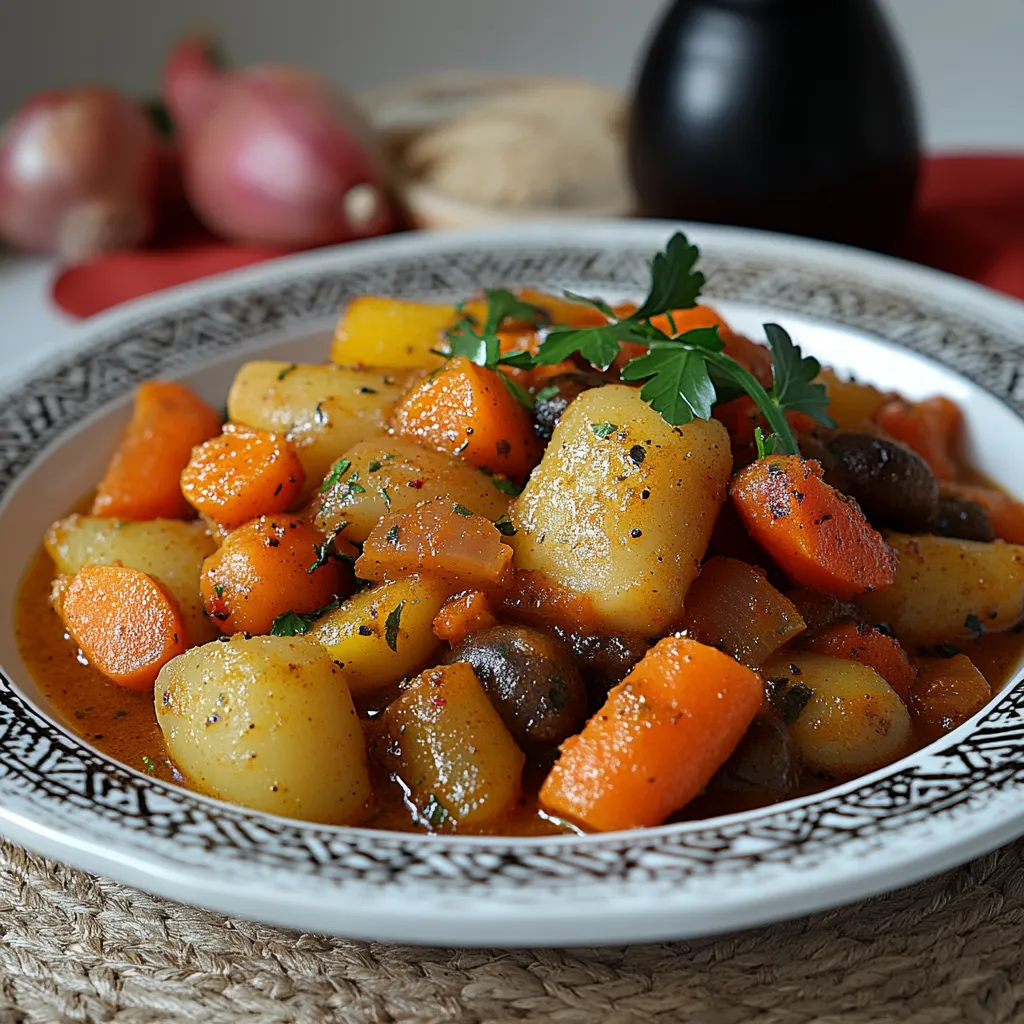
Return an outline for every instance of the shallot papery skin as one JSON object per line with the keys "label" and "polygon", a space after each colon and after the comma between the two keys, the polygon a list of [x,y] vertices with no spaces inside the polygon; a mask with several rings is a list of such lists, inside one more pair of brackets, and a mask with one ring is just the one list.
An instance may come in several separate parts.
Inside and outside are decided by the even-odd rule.
{"label": "shallot papery skin", "polygon": [[380,234],[394,226],[394,215],[388,197],[384,164],[371,132],[351,102],[327,80],[298,69],[266,65],[226,75],[213,65],[206,40],[195,38],[182,41],[171,55],[164,75],[164,96],[183,140],[187,192],[194,209],[210,229],[230,239],[252,243],[299,247],[321,245]]}
{"label": "shallot papery skin", "polygon": [[14,245],[31,251],[52,252],[67,260],[83,259],[101,252],[134,247],[148,240],[156,222],[154,209],[159,157],[159,138],[147,115],[139,105],[107,88],[89,87],[39,95],[24,105],[0,130],[0,237]]}

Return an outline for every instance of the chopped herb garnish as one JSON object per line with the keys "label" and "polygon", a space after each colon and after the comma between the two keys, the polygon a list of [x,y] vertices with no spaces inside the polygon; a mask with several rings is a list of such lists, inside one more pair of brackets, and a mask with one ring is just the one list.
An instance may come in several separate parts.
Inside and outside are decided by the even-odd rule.
{"label": "chopped herb garnish", "polygon": [[494,521],[494,525],[503,536],[512,536],[516,534],[516,529],[514,525],[507,515],[504,514]]}
{"label": "chopped herb garnish", "polygon": [[397,653],[397,644],[401,618],[405,603],[404,599],[389,613],[385,621],[385,639],[389,648]]}
{"label": "chopped herb garnish", "polygon": [[473,515],[472,511],[459,503],[455,503],[453,507],[453,511],[460,516],[468,517]]}
{"label": "chopped herb garnish", "polygon": [[559,394],[559,388],[555,385],[547,385],[536,392],[535,396],[535,400],[541,402],[547,401],[555,397]]}
{"label": "chopped herb garnish", "polygon": [[324,494],[332,487],[340,482],[351,466],[351,461],[346,458],[341,458],[333,464],[329,473],[320,486],[319,493]]}
{"label": "chopped herb garnish", "polygon": [[966,616],[964,624],[964,628],[971,632],[975,640],[979,639],[984,634],[985,630],[984,625],[980,619],[972,613]]}
{"label": "chopped herb garnish", "polygon": [[290,374],[297,369],[297,364],[293,363],[280,371],[277,375],[277,380],[282,381]]}
{"label": "chopped herb garnish", "polygon": [[151,774],[155,773],[156,769],[156,765],[150,756],[144,754],[141,759],[147,772]]}
{"label": "chopped herb garnish", "polygon": [[423,817],[431,827],[438,827],[444,824],[449,818],[449,814],[435,794],[429,794],[423,810]]}
{"label": "chopped herb garnish", "polygon": [[[608,325],[580,328],[554,328],[540,345],[534,363],[551,366],[578,353],[598,368],[607,369],[621,352],[621,342],[636,342],[647,346],[647,352],[630,360],[620,373],[623,380],[642,382],[641,397],[673,425],[683,425],[695,418],[709,419],[714,404],[745,394],[751,397],[768,423],[772,435],[761,441],[766,455],[773,451],[799,455],[795,437],[785,416],[788,411],[801,411],[828,428],[835,425],[827,412],[828,396],[824,385],[815,381],[821,367],[817,360],[802,353],[782,327],[766,323],[765,332],[773,358],[774,386],[767,390],[745,367],[725,353],[717,327],[699,328],[676,335],[671,311],[694,307],[704,283],[704,274],[694,270],[699,251],[679,232],[652,261],[650,291],[634,315],[616,320],[612,309],[592,302],[610,319]],[[668,317],[671,334],[654,325],[653,319],[664,313]]]}
{"label": "chopped herb garnish", "polygon": [[502,493],[515,497],[521,493],[521,488],[511,481],[505,478],[496,478],[491,479],[492,485]]}
{"label": "chopped herb garnish", "polygon": [[514,320],[537,326],[548,323],[550,319],[545,311],[519,299],[509,291],[502,289],[486,290],[487,314],[482,328],[469,317],[463,317],[448,332],[449,352],[440,354],[465,357],[476,364],[496,371],[501,377],[510,394],[521,404],[531,409],[535,401],[528,391],[506,373],[502,367],[531,367],[534,363],[534,356],[528,350],[502,355],[498,333],[506,320]]}
{"label": "chopped herb garnish", "polygon": [[224,586],[219,584],[214,586],[214,592],[217,598],[222,598],[224,593]]}
{"label": "chopped herb garnish", "polygon": [[389,512],[391,509],[391,498],[389,493],[386,488],[381,487],[380,492],[384,500],[386,508]]}
{"label": "chopped herb garnish", "polygon": [[382,462],[378,460],[371,460],[368,464],[368,472],[372,473],[377,471],[382,467]]}
{"label": "chopped herb garnish", "polygon": [[317,401],[315,408],[315,418],[316,422],[322,424],[327,422],[327,417],[324,411],[322,401]]}
{"label": "chopped herb garnish", "polygon": [[324,606],[310,613],[301,613],[290,610],[275,618],[270,631],[270,635],[283,636],[304,635],[319,618],[340,607],[341,602],[336,598]]}
{"label": "chopped herb garnish", "polygon": [[773,434],[766,436],[760,426],[756,426],[754,430],[754,437],[759,459],[772,455],[777,453],[777,447],[778,439],[777,435]]}
{"label": "chopped herb garnish", "polygon": [[646,449],[641,445],[634,445],[630,450],[628,454],[631,461],[638,467],[643,463],[646,457]]}
{"label": "chopped herb garnish", "polygon": [[314,544],[313,547],[316,557],[315,561],[307,568],[307,573],[311,574],[320,568],[328,564],[331,560],[339,557],[335,543],[335,536],[325,539],[321,545]]}
{"label": "chopped herb garnish", "polygon": [[394,545],[398,543],[400,534],[400,528],[399,524],[395,523],[388,530],[385,535],[385,542]]}
{"label": "chopped herb garnish", "polygon": [[813,695],[814,691],[804,683],[800,682],[791,685],[791,680],[787,677],[768,680],[768,698],[787,725],[796,722]]}
{"label": "chopped herb garnish", "polygon": [[606,421],[602,423],[591,423],[592,430],[596,437],[603,439],[609,436],[619,429],[617,425]]}

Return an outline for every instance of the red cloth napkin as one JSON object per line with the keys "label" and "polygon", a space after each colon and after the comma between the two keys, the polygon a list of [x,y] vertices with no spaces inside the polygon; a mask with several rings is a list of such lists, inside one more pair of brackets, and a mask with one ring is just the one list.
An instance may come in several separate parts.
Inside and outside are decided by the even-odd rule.
{"label": "red cloth napkin", "polygon": [[[1024,299],[1024,156],[971,155],[930,158],[924,163],[917,211],[899,255],[957,274]],[[113,254],[65,269],[54,283],[53,298],[65,311],[85,318],[114,305],[162,289],[285,254],[288,249],[224,244],[191,225],[183,235],[160,248]]]}

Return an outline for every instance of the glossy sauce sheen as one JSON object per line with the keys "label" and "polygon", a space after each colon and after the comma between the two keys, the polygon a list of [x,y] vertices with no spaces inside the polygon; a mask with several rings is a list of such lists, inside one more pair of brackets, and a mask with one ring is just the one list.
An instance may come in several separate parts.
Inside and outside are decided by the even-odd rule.
{"label": "glossy sauce sheen", "polygon": [[[108,682],[99,672],[80,661],[77,647],[67,637],[59,618],[50,606],[49,593],[55,567],[42,549],[36,555],[22,583],[16,615],[16,637],[22,656],[38,687],[59,718],[75,734],[114,760],[163,780],[191,788],[171,762],[155,717],[151,692],[133,692]],[[1024,657],[1024,631],[987,635],[962,647],[996,692],[1008,681]],[[515,835],[545,835],[567,830],[538,811],[536,795],[544,774],[540,768],[527,766],[522,805],[516,813],[480,831],[490,834]],[[414,820],[400,786],[378,768],[374,779],[377,808],[368,826],[401,831],[430,831]],[[747,809],[751,802],[716,795],[716,800],[701,796],[677,816],[681,818],[705,817]],[[368,740],[372,746],[375,730],[372,718],[365,722]]]}

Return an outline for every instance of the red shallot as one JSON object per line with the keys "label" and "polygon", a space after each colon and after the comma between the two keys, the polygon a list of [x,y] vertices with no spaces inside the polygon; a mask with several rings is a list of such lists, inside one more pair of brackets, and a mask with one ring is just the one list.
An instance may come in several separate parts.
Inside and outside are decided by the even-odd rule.
{"label": "red shallot", "polygon": [[231,239],[254,243],[299,247],[326,244],[379,234],[392,228],[395,219],[388,199],[385,167],[370,130],[352,103],[329,82],[303,70],[276,66],[256,67],[225,75],[213,61],[208,39],[196,36],[180,42],[171,55],[164,73],[164,97],[183,143],[187,190],[192,205],[209,228]]}
{"label": "red shallot", "polygon": [[90,87],[39,95],[23,106],[0,131],[0,236],[12,244],[30,250],[56,253],[64,259],[78,260],[106,251],[133,247],[145,241],[153,231],[155,195],[159,157],[159,140],[147,114],[136,103],[107,88]]}

